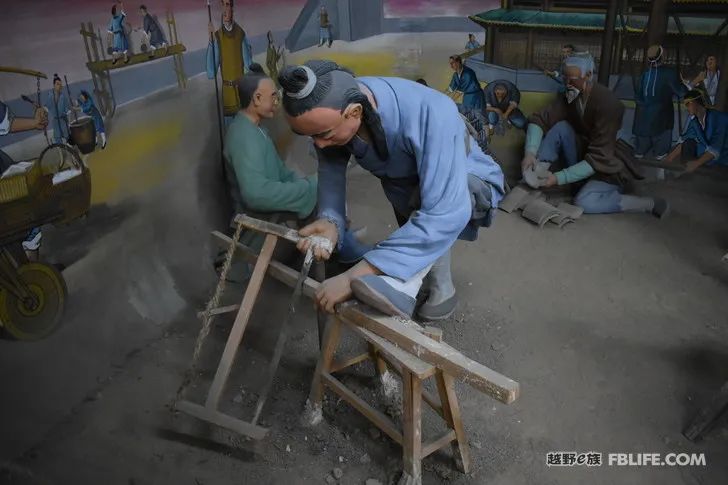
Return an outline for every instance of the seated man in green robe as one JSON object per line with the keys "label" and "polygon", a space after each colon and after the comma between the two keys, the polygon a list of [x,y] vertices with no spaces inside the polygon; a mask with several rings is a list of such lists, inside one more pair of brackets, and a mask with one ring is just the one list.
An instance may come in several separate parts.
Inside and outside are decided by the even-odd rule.
{"label": "seated man in green robe", "polygon": [[[241,108],[228,128],[224,142],[224,156],[232,169],[240,198],[238,205],[249,215],[269,220],[273,214],[289,213],[288,219],[307,220],[315,211],[317,200],[317,175],[302,177],[286,166],[279,156],[272,140],[267,132],[260,124],[262,120],[273,118],[279,106],[279,93],[273,80],[264,74],[261,68],[251,65],[251,72],[239,80],[238,86]],[[339,262],[346,264],[357,262],[371,247],[360,243],[353,232],[346,230],[343,247],[339,253]],[[263,238],[256,234],[247,234],[240,241],[257,251],[261,248]]]}

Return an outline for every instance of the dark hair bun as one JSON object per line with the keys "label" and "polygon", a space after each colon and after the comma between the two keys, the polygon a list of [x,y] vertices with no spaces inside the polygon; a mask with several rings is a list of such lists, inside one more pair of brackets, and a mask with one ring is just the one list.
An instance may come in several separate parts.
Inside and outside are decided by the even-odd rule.
{"label": "dark hair bun", "polygon": [[266,75],[264,70],[260,64],[255,62],[250,64],[249,68],[250,72],[251,72],[262,75]]}
{"label": "dark hair bun", "polygon": [[300,66],[287,66],[280,74],[278,78],[281,87],[287,92],[294,93],[298,93],[305,87],[308,82],[308,76],[306,71]]}

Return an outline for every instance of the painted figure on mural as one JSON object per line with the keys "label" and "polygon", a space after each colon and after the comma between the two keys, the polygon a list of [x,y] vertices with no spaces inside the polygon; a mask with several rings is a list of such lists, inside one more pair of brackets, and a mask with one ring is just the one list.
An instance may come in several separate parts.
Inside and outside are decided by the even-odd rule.
{"label": "painted figure on mural", "polygon": [[560,56],[560,60],[559,69],[552,71],[544,70],[543,73],[553,79],[558,84],[557,92],[563,94],[566,90],[566,85],[564,79],[564,61],[577,51],[573,44],[564,44],[561,49]]}
{"label": "painted figure on mural", "polygon": [[[533,114],[529,120],[522,168],[526,180],[528,171],[537,171],[538,187],[562,186],[577,183],[581,184],[573,202],[589,214],[632,212],[650,213],[660,218],[668,215],[669,205],[665,199],[628,195],[634,175],[628,163],[620,157],[616,149],[618,132],[622,125],[625,107],[612,91],[594,80],[594,62],[591,56],[580,55],[566,58],[564,70],[567,92],[546,108]],[[557,164],[566,166],[557,172],[551,169]],[[541,163],[548,167],[547,171],[536,170]]]}
{"label": "painted figure on mural", "polygon": [[678,144],[666,159],[667,163],[671,163],[678,158],[685,163],[687,172],[692,172],[704,165],[710,166],[715,165],[728,166],[728,113],[723,112],[710,108],[707,104],[704,93],[695,89],[689,91],[683,99],[683,103],[690,116],[686,129],[682,135]]}
{"label": "painted figure on mural", "polygon": [[471,34],[468,35],[468,41],[465,46],[465,50],[467,51],[476,49],[480,47],[480,43],[476,40],[475,35],[471,33]]}
{"label": "painted figure on mural", "polygon": [[[496,208],[504,193],[504,178],[500,166],[480,149],[451,99],[439,92],[409,80],[389,77],[354,77],[352,73],[332,62],[311,60],[300,66],[288,66],[280,76],[287,119],[294,132],[314,139],[318,156],[318,220],[300,231],[301,236],[324,236],[340,249],[344,238],[346,197],[346,167],[353,154],[360,166],[379,178],[386,197],[391,204],[400,227],[363,256],[364,260],[343,274],[326,280],[316,293],[317,306],[333,313],[335,304],[354,296],[385,313],[409,318],[413,314],[420,288],[423,302],[416,313],[425,320],[446,319],[455,309],[457,298],[450,267],[450,249],[457,239],[477,240],[479,228],[490,226]],[[317,259],[328,259],[332,254],[323,248],[314,248]],[[304,252],[308,249],[309,240],[303,240],[297,247]]]}
{"label": "painted figure on mural", "polygon": [[634,156],[639,159],[644,158],[651,149],[655,159],[662,160],[668,155],[672,142],[672,134],[674,126],[674,115],[673,96],[681,97],[687,92],[687,88],[682,84],[677,70],[663,65],[664,55],[664,48],[658,44],[648,47],[647,54],[649,68],[642,74],[635,98],[636,107],[633,128],[633,133],[636,138]]}
{"label": "painted figure on mural", "polygon": [[[9,107],[0,100],[0,136],[5,136],[14,133],[35,130],[42,130],[46,128],[48,124],[48,112],[41,107],[36,109],[32,118],[22,117],[15,116]],[[15,163],[4,151],[0,150],[0,175],[11,165]]]}
{"label": "painted figure on mural", "polygon": [[66,143],[69,137],[68,118],[68,113],[71,108],[71,104],[64,90],[62,82],[58,75],[54,73],[53,82],[53,88],[48,94],[45,107],[49,114],[49,126],[53,131],[53,144]]}
{"label": "painted figure on mural", "polygon": [[267,35],[268,43],[266,54],[266,64],[270,78],[277,84],[278,72],[278,66],[281,59],[284,47],[282,46],[278,48],[275,46],[272,32],[268,31]]}
{"label": "painted figure on mural", "polygon": [[718,63],[718,58],[714,55],[708,55],[705,62],[703,69],[692,81],[682,80],[689,89],[697,88],[698,87],[705,91],[709,105],[716,105],[717,92],[721,73]]}
{"label": "painted figure on mural", "polygon": [[213,39],[209,42],[206,57],[206,67],[208,79],[213,79],[220,68],[222,78],[222,88],[223,108],[226,127],[240,110],[240,102],[237,87],[238,80],[249,71],[253,56],[251,47],[245,32],[234,20],[234,0],[222,0],[222,25],[217,31],[211,21],[208,27]]}
{"label": "painted figure on mural", "polygon": [[144,4],[139,7],[139,12],[143,19],[143,30],[148,40],[150,52],[149,53],[149,58],[154,57],[156,49],[161,49],[167,46],[167,40],[163,30],[156,16],[149,13],[147,8]]}
{"label": "painted figure on mural", "polygon": [[100,139],[100,145],[103,150],[105,148],[107,143],[105,129],[103,118],[100,112],[96,106],[90,94],[86,91],[82,90],[77,100],[80,108],[84,114],[88,115],[93,119],[97,137]]}
{"label": "painted figure on mural", "polygon": [[319,47],[324,45],[324,43],[328,43],[329,48],[332,46],[333,40],[331,24],[329,17],[328,11],[324,5],[320,6],[319,19]]}
{"label": "painted figure on mural", "polygon": [[496,80],[489,83],[485,90],[485,96],[489,135],[492,135],[494,131],[498,131],[498,134],[504,134],[506,125],[525,130],[527,124],[527,120],[525,116],[518,107],[520,102],[521,96],[520,90],[512,82],[505,80]]}
{"label": "painted figure on mural", "polygon": [[485,101],[483,89],[481,87],[476,74],[473,69],[464,65],[462,58],[458,55],[454,55],[449,58],[450,67],[454,71],[448,88],[447,93],[461,92],[463,96],[462,103],[463,110],[482,110],[485,106]]}
{"label": "painted figure on mural", "polygon": [[[16,117],[7,105],[0,101],[0,136],[4,136],[13,133],[34,130],[44,130],[48,125],[48,114],[46,110],[41,107],[37,108],[32,118]],[[42,233],[40,228],[36,227],[29,232],[22,244],[23,249],[27,251],[35,251],[39,249],[42,238]],[[7,155],[4,151],[0,150],[0,177],[12,165],[16,163],[12,158]]]}
{"label": "painted figure on mural", "polygon": [[128,63],[130,59],[128,56],[129,46],[129,30],[126,23],[126,15],[124,11],[122,2],[118,2],[112,6],[111,12],[112,18],[109,23],[108,29],[109,41],[111,45],[111,51],[113,58],[112,65],[117,63],[120,58],[123,57],[124,63]]}

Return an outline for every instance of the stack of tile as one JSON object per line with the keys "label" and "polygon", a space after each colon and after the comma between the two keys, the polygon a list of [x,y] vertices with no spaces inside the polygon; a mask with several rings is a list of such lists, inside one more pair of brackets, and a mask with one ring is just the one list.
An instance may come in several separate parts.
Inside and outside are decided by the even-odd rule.
{"label": "stack of tile", "polygon": [[531,191],[523,186],[517,186],[511,190],[501,202],[499,208],[507,213],[511,213],[518,210],[522,210],[522,216],[542,228],[549,222],[560,228],[578,219],[583,213],[583,209],[579,207],[566,203],[562,202],[555,206],[547,202],[543,193],[539,191]]}

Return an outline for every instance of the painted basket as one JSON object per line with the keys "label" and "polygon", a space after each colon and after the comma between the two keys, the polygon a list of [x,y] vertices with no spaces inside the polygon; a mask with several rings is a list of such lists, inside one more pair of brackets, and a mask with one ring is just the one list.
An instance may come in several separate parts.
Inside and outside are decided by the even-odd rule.
{"label": "painted basket", "polygon": [[33,162],[30,168],[23,173],[5,178],[0,178],[0,203],[5,203],[24,198],[29,196],[34,192],[34,187],[41,175],[41,169],[39,163]]}

